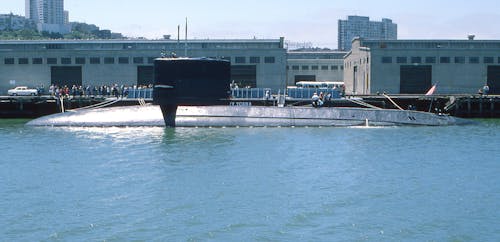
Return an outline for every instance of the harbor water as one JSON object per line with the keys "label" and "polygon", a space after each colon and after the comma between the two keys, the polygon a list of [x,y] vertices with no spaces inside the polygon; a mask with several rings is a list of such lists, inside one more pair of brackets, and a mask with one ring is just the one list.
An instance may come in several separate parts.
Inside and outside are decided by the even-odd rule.
{"label": "harbor water", "polygon": [[500,120],[481,120],[478,125],[433,127],[281,128],[172,128],[150,127],[109,128],[86,127],[30,127],[23,125],[29,120],[0,120],[0,241],[306,241],[500,241]]}

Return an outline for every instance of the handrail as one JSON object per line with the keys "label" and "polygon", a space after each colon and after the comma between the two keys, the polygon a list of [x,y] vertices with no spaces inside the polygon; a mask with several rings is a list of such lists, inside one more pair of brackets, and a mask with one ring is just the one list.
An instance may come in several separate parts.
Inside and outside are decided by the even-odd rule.
{"label": "handrail", "polygon": [[365,106],[370,108],[377,109],[382,109],[382,108],[369,104],[363,101],[352,99],[346,99],[348,100],[359,105]]}
{"label": "handrail", "polygon": [[394,105],[399,109],[401,110],[405,110],[403,109],[396,103],[394,103],[396,102],[391,99],[393,98],[391,98],[387,95],[385,94],[381,94],[385,97]]}
{"label": "handrail", "polygon": [[113,99],[111,100],[107,99],[109,100],[92,105],[79,108],[75,109],[68,110],[66,111],[76,112],[82,110],[92,109],[105,107],[113,104],[119,101],[119,99]]}

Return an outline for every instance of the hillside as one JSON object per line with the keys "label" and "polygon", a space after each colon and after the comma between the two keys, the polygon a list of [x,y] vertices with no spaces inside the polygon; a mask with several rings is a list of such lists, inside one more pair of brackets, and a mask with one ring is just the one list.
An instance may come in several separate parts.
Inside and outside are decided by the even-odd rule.
{"label": "hillside", "polygon": [[118,33],[114,33],[109,30],[102,30],[95,25],[83,23],[75,22],[71,22],[72,32],[64,35],[59,33],[39,32],[35,29],[29,26],[19,30],[0,30],[0,40],[36,40],[59,39],[121,39],[125,38],[122,34]]}

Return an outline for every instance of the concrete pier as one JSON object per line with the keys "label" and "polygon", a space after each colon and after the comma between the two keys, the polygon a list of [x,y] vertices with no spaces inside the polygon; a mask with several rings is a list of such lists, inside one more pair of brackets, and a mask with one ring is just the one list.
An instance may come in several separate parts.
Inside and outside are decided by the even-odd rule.
{"label": "concrete pier", "polygon": [[[404,109],[410,109],[421,111],[439,113],[446,113],[457,117],[468,118],[500,118],[500,95],[435,95],[431,96],[403,95],[389,95],[394,102]],[[0,118],[35,118],[47,115],[61,112],[60,102],[54,97],[47,96],[35,97],[16,97],[2,96],[0,99]],[[325,104],[325,106],[334,107],[366,107],[359,104],[356,100],[359,100],[370,105],[386,109],[397,109],[386,97],[379,95],[359,95],[357,96],[349,96],[344,99],[333,99]],[[70,110],[105,102],[107,98],[101,97],[73,97],[75,98],[64,99],[64,104],[65,110]],[[238,106],[277,106],[277,99],[266,100],[253,98],[255,99],[231,99],[227,105]],[[109,107],[122,106],[130,106],[139,105],[141,99],[129,98],[124,98],[107,106]],[[287,98],[285,105],[300,106],[312,104],[309,99],[291,99]],[[142,99],[149,104],[153,99]]]}
{"label": "concrete pier", "polygon": [[[412,108],[416,110],[421,111],[440,113],[446,113],[456,117],[469,118],[500,118],[500,95],[462,95],[439,95],[423,96],[401,95],[390,96],[397,104],[405,109]],[[357,96],[362,98],[365,102],[384,108],[396,108],[384,96]]]}
{"label": "concrete pier", "polygon": [[35,118],[47,115],[61,112],[61,106],[63,105],[65,110],[79,108],[92,105],[103,102],[106,99],[99,97],[84,97],[64,98],[62,104],[59,98],[48,96],[0,96],[0,118]]}

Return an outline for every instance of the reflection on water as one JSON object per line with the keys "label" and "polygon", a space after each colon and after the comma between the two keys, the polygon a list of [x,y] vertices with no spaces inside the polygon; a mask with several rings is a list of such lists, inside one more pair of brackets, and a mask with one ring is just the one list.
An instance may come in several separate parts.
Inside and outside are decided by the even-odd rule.
{"label": "reflection on water", "polygon": [[224,143],[228,142],[234,138],[237,133],[238,128],[164,128],[163,142],[166,144],[192,145],[203,144],[203,143],[210,144],[215,144]]}
{"label": "reflection on water", "polygon": [[97,109],[83,110],[76,112],[67,112],[45,116],[31,121],[26,124],[30,126],[84,126],[88,127],[95,126],[99,127],[108,126],[164,126],[163,117],[159,106],[149,105],[144,106],[117,107]]}
{"label": "reflection on water", "polygon": [[[100,146],[105,147],[111,145],[117,148],[122,148],[135,149],[128,152],[138,152],[137,149],[146,150],[141,156],[152,154],[163,160],[175,160],[177,155],[184,156],[195,157],[200,153],[200,149],[205,149],[216,152],[217,147],[224,146],[228,146],[236,137],[240,131],[245,129],[233,128],[184,128],[146,127],[74,127],[28,127],[28,133],[32,133],[34,139],[37,134],[49,134],[55,137],[61,137],[62,141],[68,137],[73,137],[85,146],[91,148],[95,148]],[[196,159],[203,159],[201,156]],[[186,154],[193,153],[190,155]]]}
{"label": "reflection on water", "polygon": [[214,144],[230,140],[234,133],[234,131],[239,130],[239,128],[178,128],[150,127],[146,126],[142,127],[77,127],[70,126],[66,127],[32,127],[33,130],[43,130],[58,133],[63,137],[70,135],[81,139],[100,140],[106,140],[114,142],[119,142],[124,141],[128,142],[153,143],[163,142],[165,144],[170,145],[174,144],[179,145],[195,145],[205,143],[210,143]]}
{"label": "reflection on water", "polygon": [[70,133],[80,138],[91,139],[101,139],[110,140],[114,142],[120,142],[121,140],[128,141],[137,141],[139,142],[143,140],[157,140],[162,136],[164,132],[164,128],[160,127],[53,127],[53,129],[58,130],[64,132]]}

